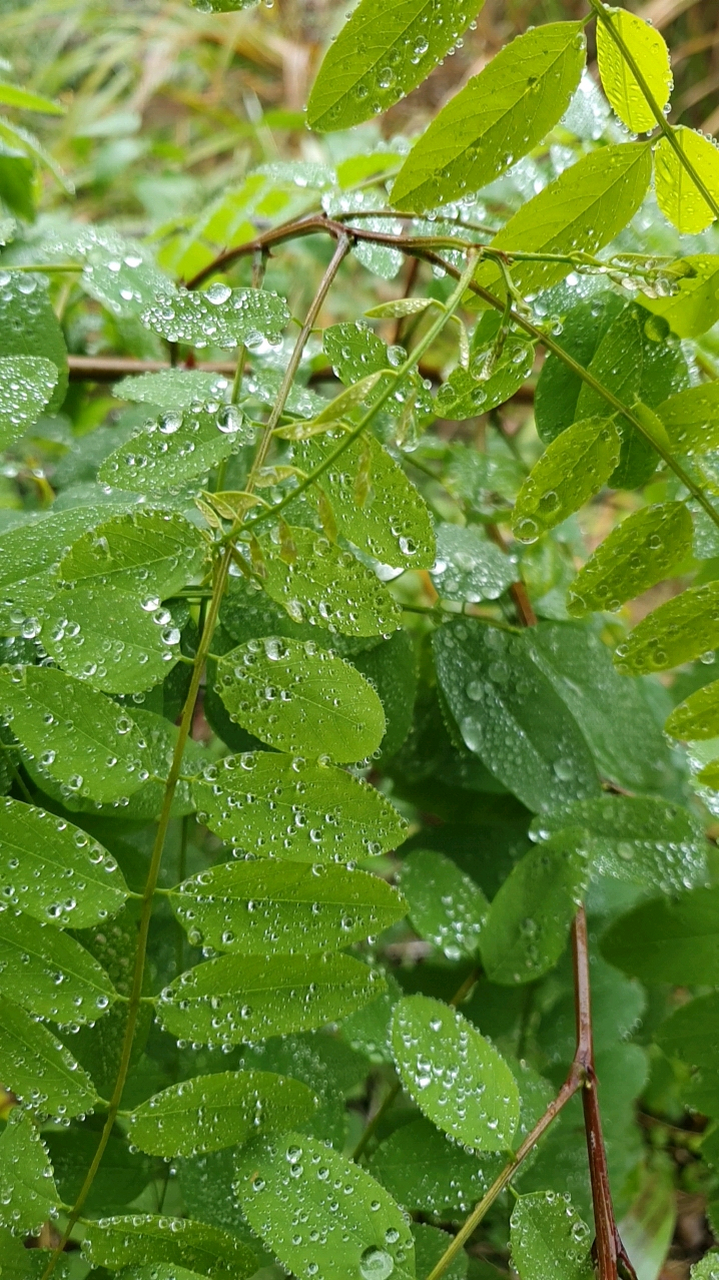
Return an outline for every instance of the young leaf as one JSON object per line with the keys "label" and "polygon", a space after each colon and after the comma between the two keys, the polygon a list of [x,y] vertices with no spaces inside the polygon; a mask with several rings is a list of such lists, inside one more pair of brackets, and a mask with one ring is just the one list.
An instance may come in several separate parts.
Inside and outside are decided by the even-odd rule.
{"label": "young leaf", "polygon": [[247,1245],[234,1234],[187,1218],[176,1218],[139,1213],[127,1216],[111,1217],[87,1224],[82,1245],[83,1257],[94,1266],[114,1270],[145,1263],[171,1263],[206,1276],[215,1277],[229,1273],[235,1280],[244,1280],[256,1271],[257,1259]]}
{"label": "young leaf", "polygon": [[290,863],[260,859],[256,861],[225,863],[182,883],[172,894],[172,907],[194,944],[247,955],[268,955],[277,949],[290,954],[344,947],[356,940],[380,933],[403,916],[407,905],[397,891],[373,874],[334,865]]}
{"label": "young leaf", "polygon": [[[104,522],[85,534],[75,543],[61,561],[58,572],[62,581],[77,586],[108,586],[140,595],[145,609],[153,613],[161,599],[171,596],[201,574],[207,551],[207,544],[197,528],[178,513],[142,509]],[[155,599],[154,609],[149,603]]]}
{"label": "young leaf", "polygon": [[462,1146],[480,1151],[503,1151],[509,1148],[519,1120],[519,1096],[516,1083],[510,1069],[491,1044],[481,1036],[460,1012],[437,1000],[421,995],[404,997],[395,1007],[391,1033],[394,1058],[402,1082],[425,1116]]}
{"label": "young leaf", "polygon": [[79,828],[39,808],[5,797],[0,802],[0,898],[10,906],[18,908],[40,921],[50,921],[62,926],[83,927],[107,918],[118,911],[128,896],[128,890],[116,862],[102,846]]}
{"label": "young leaf", "polygon": [[218,282],[204,292],[179,289],[159,295],[142,314],[142,323],[170,342],[184,342],[200,349],[209,346],[233,349],[243,344],[253,347],[265,340],[277,344],[291,317],[285,300],[273,292],[248,288],[232,288]]}
{"label": "young leaf", "polygon": [[408,1212],[430,1213],[441,1221],[454,1220],[466,1216],[485,1193],[502,1168],[503,1158],[497,1154],[475,1154],[448,1140],[432,1123],[422,1117],[396,1128],[369,1158],[369,1169]]}
{"label": "young leaf", "polygon": [[321,132],[348,128],[386,110],[424,80],[432,69],[452,48],[467,25],[482,7],[484,0],[441,0],[439,5],[423,0],[405,0],[388,10],[381,0],[361,0],[335,41],[329,46],[312,89],[308,105],[308,124]]}
{"label": "young leaf", "polygon": [[113,395],[128,401],[146,403],[161,408],[165,412],[173,410],[183,411],[194,406],[204,406],[212,402],[223,404],[230,386],[229,379],[221,375],[193,369],[169,369],[154,373],[149,373],[125,378],[113,387]]}
{"label": "young leaf", "polygon": [[122,445],[103,462],[98,472],[100,481],[121,489],[152,494],[165,489],[174,489],[206,473],[244,445],[253,442],[254,430],[245,424],[241,412],[235,406],[227,405],[211,411],[206,408],[167,411],[156,420],[150,420],[127,443]]}
{"label": "young leaf", "polygon": [[450,858],[432,850],[415,849],[405,858],[401,866],[400,885],[407,900],[409,917],[416,931],[442,950],[449,960],[458,960],[465,956],[474,957],[477,952],[478,942],[489,905],[484,893]]}
{"label": "young leaf", "polygon": [[43,1223],[49,1218],[55,1218],[61,1202],[53,1178],[53,1171],[47,1150],[29,1114],[19,1107],[13,1107],[0,1139],[0,1223],[18,1235],[39,1235]]}
{"label": "young leaf", "polygon": [[132,1113],[128,1120],[130,1141],[143,1151],[168,1158],[180,1155],[189,1156],[243,1143],[261,1131],[282,1130],[298,1124],[312,1114],[316,1101],[306,1085],[286,1077],[266,1072],[249,1070],[237,1072],[226,1071],[183,1081],[150,1098]]}
{"label": "young leaf", "polygon": [[266,535],[257,539],[264,554],[265,570],[261,585],[270,597],[284,606],[292,620],[299,623],[305,622],[347,635],[367,636],[388,634],[400,626],[401,608],[373,572],[354,557],[311,529],[288,526],[293,552],[291,561],[283,552],[276,536]]}
{"label": "young leaf", "polygon": [[594,610],[616,610],[626,601],[633,598],[670,575],[672,571],[691,555],[693,531],[691,515],[684,503],[667,502],[645,507],[631,514],[611,532],[589,558],[569,588],[567,603],[568,612],[577,618]]}
{"label": "young leaf", "polygon": [[636,15],[624,9],[603,7],[603,18],[597,21],[596,30],[598,65],[603,89],[616,114],[632,133],[652,131],[656,125],[656,117],[608,25],[612,28],[633,58],[658,107],[663,110],[669,100],[673,82],[668,48],[660,32]]}
{"label": "young leaf", "polygon": [[467,618],[440,627],[432,637],[438,681],[446,704],[465,745],[483,761],[487,768],[535,812],[550,808],[556,804],[598,793],[598,781],[589,750],[577,723],[531,656],[530,643],[526,636],[512,636]]}
{"label": "young leaf", "polygon": [[598,492],[613,472],[619,460],[620,442],[617,430],[612,419],[597,417],[576,421],[549,445],[523,484],[517,497],[512,516],[513,533],[520,541],[532,543],[544,532],[560,523]]}
{"label": "young leaf", "polygon": [[381,702],[371,685],[347,662],[309,642],[282,639],[275,636],[249,642],[233,650],[218,662],[218,688],[231,718],[272,746],[288,752],[305,752],[314,757],[322,754],[337,762],[355,761],[369,755],[378,747],[384,734],[385,720]]}
{"label": "young leaf", "polygon": [[274,752],[260,752],[225,757],[219,765],[208,766],[200,779],[192,784],[200,819],[221,838],[242,848],[299,862],[342,862],[379,855],[403,842],[407,827],[389,801],[378,791],[341,769]]}
{"label": "young leaf", "polygon": [[565,947],[572,919],[580,903],[588,872],[587,860],[575,848],[572,840],[559,835],[545,845],[526,854],[516,865],[492,902],[480,939],[480,951],[484,968],[491,982],[506,985],[520,984],[533,981],[554,966]]}
{"label": "young leaf", "polygon": [[578,1214],[568,1195],[559,1195],[553,1192],[537,1192],[518,1197],[509,1224],[513,1268],[522,1280],[554,1280],[558,1275],[563,1280],[591,1280],[594,1273],[590,1250],[591,1240],[590,1229]]}
{"label": "young leaf", "polygon": [[[317,485],[325,495],[333,511],[338,531],[351,543],[380,562],[398,568],[431,568],[435,555],[435,544],[431,518],[423,499],[406,477],[401,468],[373,436],[365,434],[363,438],[354,440],[344,451],[318,478]],[[295,446],[295,458],[304,471],[309,473],[333,454],[344,433],[332,432]],[[362,502],[358,502],[355,486],[357,477],[363,470],[367,475],[369,490]]]}
{"label": "young leaf", "polygon": [[51,399],[58,380],[58,368],[52,361],[40,356],[8,356],[0,359],[0,447],[7,448],[34,426],[41,413]]}
{"label": "young leaf", "polygon": [[472,603],[498,599],[516,579],[517,573],[513,560],[487,539],[476,526],[463,527],[442,522],[437,528],[437,558],[430,572],[437,593],[445,599]]}
{"label": "young leaf", "polygon": [[0,668],[0,714],[29,753],[45,770],[73,793],[105,803],[119,802],[143,784],[144,744],[135,722],[124,710],[85,683],[51,667]]}
{"label": "young leaf", "polygon": [[184,973],[162,992],[158,1004],[158,1016],[164,1028],[173,1035],[208,1044],[228,1045],[259,1040],[322,1026],[341,1017],[368,1002],[381,993],[384,985],[380,973],[347,956],[327,953],[310,955],[243,956],[230,954],[204,963]]}
{"label": "young leaf", "polygon": [[719,981],[719,889],[698,887],[673,899],[658,898],[643,903],[613,923],[602,938],[602,952],[608,961],[628,974],[652,986],[663,983],[678,985],[716,985]]}
{"label": "young leaf", "polygon": [[691,455],[706,453],[719,447],[719,380],[691,387],[672,396],[659,405],[657,411],[667,431],[673,447],[677,452]]}
{"label": "young leaf", "polygon": [[100,1018],[118,996],[104,969],[74,938],[50,924],[41,923],[22,913],[6,908],[0,914],[0,989],[34,1014],[64,1024],[92,1022]]}
{"label": "young leaf", "polygon": [[686,741],[709,739],[719,735],[719,681],[715,681],[700,688],[674,709],[665,725],[665,731],[675,738]]}
{"label": "young leaf", "polygon": [[82,1114],[92,1109],[98,1098],[90,1078],[65,1047],[35,1018],[9,999],[5,999],[0,1006],[0,1074],[4,1087],[11,1090],[23,1102],[44,1114],[66,1117]]}
{"label": "young leaf", "polygon": [[[655,187],[657,202],[663,214],[681,233],[696,234],[707,228],[714,220],[715,214],[677,154],[670,141],[662,136],[655,149]],[[681,151],[687,158],[715,201],[719,201],[719,152],[713,140],[686,126],[678,126],[673,129],[673,136]]]}
{"label": "young leaf", "polygon": [[396,208],[422,211],[484,187],[535,147],[562,117],[579,82],[585,59],[585,40],[580,22],[545,24],[518,37],[496,55],[478,76],[474,77],[438,115],[410,153],[392,188],[392,203]]}
{"label": "young leaf", "polygon": [[626,641],[616,648],[615,665],[622,675],[633,675],[668,669],[698,657],[702,654],[719,646],[719,583],[712,583],[703,586],[692,588],[664,603],[634,628]]}
{"label": "young leaf", "polygon": [[651,297],[642,292],[638,300],[644,308],[665,319],[674,334],[680,338],[697,337],[707,332],[719,318],[719,298],[716,293],[719,286],[719,256],[712,254],[697,254],[681,259],[682,274],[672,282],[672,292],[667,296]]}
{"label": "young leaf", "polygon": [[359,1276],[366,1280],[392,1276],[399,1280],[410,1280],[415,1275],[413,1242],[407,1219],[391,1197],[365,1170],[319,1141],[295,1132],[254,1145],[238,1157],[234,1191],[253,1230],[266,1241],[286,1269],[302,1280],[321,1274],[324,1280],[345,1280],[349,1276]]}

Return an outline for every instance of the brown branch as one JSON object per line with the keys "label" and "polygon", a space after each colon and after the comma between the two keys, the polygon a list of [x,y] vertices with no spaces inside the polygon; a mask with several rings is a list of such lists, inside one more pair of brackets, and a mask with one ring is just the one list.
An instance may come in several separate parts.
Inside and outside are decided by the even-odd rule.
{"label": "brown branch", "polygon": [[[137,359],[130,357],[69,355],[68,360],[68,369],[70,382],[112,382],[124,376],[165,371],[172,367],[169,362]],[[192,365],[192,369],[204,372],[214,373],[232,378],[235,371],[235,362],[198,362]]]}

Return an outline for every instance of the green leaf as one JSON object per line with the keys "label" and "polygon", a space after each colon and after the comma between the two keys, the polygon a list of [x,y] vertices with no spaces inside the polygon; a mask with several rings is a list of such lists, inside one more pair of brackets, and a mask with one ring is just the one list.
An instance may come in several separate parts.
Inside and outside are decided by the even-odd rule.
{"label": "green leaf", "polygon": [[479,938],[489,906],[483,891],[451,859],[433,850],[415,849],[401,863],[400,884],[408,905],[408,915],[417,933],[439,947],[450,960],[457,960],[465,956],[476,956]]}
{"label": "green leaf", "polygon": [[231,1045],[314,1028],[336,1020],[373,999],[383,988],[382,975],[356,960],[337,954],[246,956],[230,954],[211,960],[184,973],[162,992],[158,1004],[158,1016],[164,1028],[173,1035],[208,1044]]}
{"label": "green leaf", "polygon": [[183,1081],[148,1099],[128,1119],[130,1141],[141,1150],[168,1158],[180,1155],[189,1156],[243,1143],[261,1131],[283,1130],[296,1125],[312,1114],[316,1099],[303,1083],[280,1075],[252,1070],[237,1072],[226,1071]]}
{"label": "green leaf", "polygon": [[258,1261],[249,1248],[232,1233],[186,1218],[162,1217],[139,1213],[133,1215],[106,1218],[86,1224],[82,1247],[83,1257],[94,1266],[114,1270],[144,1263],[174,1264],[206,1276],[220,1276],[229,1272],[235,1280],[243,1280],[254,1273]]}
{"label": "green leaf", "polygon": [[30,1116],[19,1107],[14,1107],[10,1114],[0,1140],[0,1223],[18,1235],[39,1235],[43,1223],[49,1218],[55,1218],[61,1202],[53,1180],[53,1171],[47,1150]]}
{"label": "green leaf", "polygon": [[[714,220],[715,214],[677,154],[670,141],[662,136],[655,149],[655,187],[657,202],[662,213],[681,233],[697,234],[707,228]],[[719,202],[719,153],[713,140],[686,126],[673,127],[673,136],[680,150],[686,157],[715,201]]]}
{"label": "green leaf", "polygon": [[402,1083],[427,1118],[465,1148],[487,1152],[508,1150],[519,1120],[519,1096],[516,1083],[509,1068],[494,1048],[461,1013],[440,1001],[420,995],[401,998],[394,1010],[391,1033],[393,1054]]}
{"label": "green leaf", "polygon": [[510,1236],[513,1268],[522,1280],[554,1280],[558,1275],[563,1280],[590,1280],[594,1273],[590,1251],[591,1232],[572,1204],[569,1196],[550,1192],[538,1192],[518,1197],[512,1213],[510,1223]]}
{"label": "green leaf", "polygon": [[[469,369],[458,366],[438,389],[435,401],[435,408],[437,415],[447,419],[461,421],[489,411],[510,399],[531,374],[535,354],[534,345],[522,336],[511,334],[506,338],[501,354],[489,372],[489,365],[482,372],[479,361],[473,361]],[[474,371],[477,365],[479,377]],[[498,314],[495,318],[502,323]]]}
{"label": "green leaf", "polygon": [[118,911],[128,896],[128,890],[116,862],[102,846],[78,827],[39,808],[6,797],[0,800],[0,898],[10,906],[19,908],[37,920],[81,928],[107,918]]}
{"label": "green leaf", "polygon": [[274,292],[249,288],[232,288],[218,281],[205,291],[189,291],[182,288],[160,294],[142,314],[142,323],[170,342],[183,342],[199,349],[209,346],[232,349],[244,344],[252,348],[266,341],[278,344],[290,319],[290,314],[285,300]]}
{"label": "green leaf", "polygon": [[[431,568],[435,557],[435,544],[431,517],[422,497],[406,477],[401,468],[373,436],[366,434],[351,443],[338,458],[321,474],[316,482],[331,506],[339,532],[360,550],[381,562],[397,568]],[[321,437],[296,445],[295,460],[305,472],[311,472],[331,455],[344,434],[331,431]],[[361,494],[357,492],[358,476],[363,480]]]}
{"label": "green leaf", "polygon": [[446,705],[466,746],[480,758],[493,775],[517,795],[528,808],[537,811],[597,793],[599,784],[589,751],[577,723],[533,659],[528,637],[511,635],[467,618],[441,626],[432,637],[438,680]]}
{"label": "green leaf", "polygon": [[225,757],[219,765],[207,766],[201,779],[193,783],[193,793],[201,821],[223,839],[242,848],[299,862],[342,862],[379,855],[403,842],[407,828],[390,802],[378,791],[343,770],[326,764],[315,764],[280,753],[260,752]]}
{"label": "green leaf", "polygon": [[205,474],[254,438],[254,429],[245,424],[241,412],[235,406],[227,405],[211,412],[205,408],[167,411],[156,420],[150,420],[103,462],[98,472],[98,480],[111,486],[136,492],[152,494],[164,489],[177,489],[187,482]]}
{"label": "green leaf", "polygon": [[668,669],[696,658],[719,645],[719,582],[689,589],[664,603],[634,628],[626,641],[616,648],[615,664],[621,675],[633,675]]}
{"label": "green leaf", "polygon": [[259,859],[255,861],[225,863],[182,883],[172,894],[172,907],[194,945],[247,955],[266,955],[278,950],[292,954],[346,946],[355,940],[378,934],[403,917],[407,905],[397,891],[372,874],[335,865],[292,863]]}
{"label": "green leaf", "polygon": [[616,610],[626,601],[632,599],[670,575],[672,571],[691,555],[693,532],[691,515],[685,505],[679,502],[666,502],[649,506],[632,513],[613,530],[588,559],[569,588],[566,607],[572,616],[579,617],[594,610]]}
{"label": "green leaf", "polygon": [[0,447],[7,448],[34,426],[40,415],[51,399],[59,377],[57,366],[51,361],[41,356],[8,356],[0,359]]}
{"label": "green leaf", "polygon": [[482,963],[490,981],[504,985],[522,984],[533,981],[554,966],[565,947],[571,922],[581,901],[589,869],[586,860],[569,839],[561,834],[540,847],[529,852],[518,862],[493,899],[480,939]]}
{"label": "green leaf", "polygon": [[[68,387],[67,355],[63,333],[50,301],[46,282],[41,276],[28,273],[10,272],[3,274],[3,283],[0,292],[0,357],[30,357],[50,360],[58,369],[58,378],[47,408],[50,413],[56,413],[62,405]],[[2,122],[0,122],[0,138],[2,134]]]}
{"label": "green leaf", "polygon": [[5,998],[0,1007],[0,1077],[5,1088],[12,1090],[20,1100],[44,1114],[67,1117],[85,1113],[97,1102],[97,1095],[89,1077],[63,1045],[35,1018],[10,1000]]}
{"label": "green leaf", "polygon": [[21,88],[5,81],[0,81],[0,103],[5,105],[50,115],[63,115],[67,111],[64,106],[42,95]]}
{"label": "green leaf", "polygon": [[384,734],[385,720],[381,702],[371,685],[347,662],[309,642],[266,637],[235,648],[218,662],[218,688],[231,718],[270,745],[288,752],[305,752],[315,758],[321,753],[336,762],[354,761],[370,755],[379,745]]}
{"label": "green leaf", "polygon": [[672,1057],[678,1057],[691,1066],[715,1076],[717,1055],[719,1048],[719,994],[713,992],[695,998],[677,1008],[659,1027],[656,1033],[656,1039],[663,1052]]}
{"label": "green leaf", "polygon": [[606,417],[594,417],[575,422],[549,444],[520,489],[512,515],[513,532],[520,541],[532,543],[543,533],[559,524],[582,506],[602,488],[614,471],[619,459],[620,441],[614,422]]}
{"label": "green leaf", "polygon": [[361,0],[335,41],[329,46],[312,89],[307,109],[309,126],[322,132],[348,128],[386,110],[424,80],[432,69],[453,47],[462,32],[483,6],[483,0],[459,0],[449,4],[444,0],[438,6],[425,0],[403,0],[389,9],[378,0]]}
{"label": "green leaf", "polygon": [[[440,1228],[421,1222],[412,1224],[412,1232],[415,1244],[415,1255],[417,1272],[421,1276],[428,1276],[445,1252],[449,1243],[447,1233]],[[462,1249],[455,1257],[444,1272],[448,1280],[462,1280],[466,1277],[469,1264],[469,1255]]]}
{"label": "green leaf", "polygon": [[113,387],[113,394],[119,398],[133,402],[147,403],[167,411],[183,411],[197,405],[204,406],[211,402],[224,403],[230,386],[230,380],[225,376],[193,369],[169,369],[154,373],[148,373],[125,378]]}
{"label": "green leaf", "polygon": [[719,889],[699,887],[687,892],[672,900],[663,898],[643,903],[613,923],[602,938],[602,952],[610,963],[651,986],[663,983],[675,985],[719,985]]}
{"label": "green leaf", "polygon": [[351,554],[310,529],[286,526],[282,541],[273,534],[258,538],[264,558],[263,588],[272,599],[284,606],[293,622],[305,622],[347,635],[386,635],[401,625],[401,608],[371,570],[363,565]]}
{"label": "green leaf", "polygon": [[[578,397],[584,383],[579,375],[553,352],[549,351],[545,357],[535,391],[535,415],[537,430],[543,442],[547,445],[575,420]],[[562,350],[572,357],[581,367],[588,368],[608,328],[624,309],[625,303],[615,292],[605,290],[572,304],[565,312],[563,332],[560,339]]]}
{"label": "green leaf", "polygon": [[395,181],[391,201],[399,209],[423,210],[454,199],[487,185],[538,144],[563,115],[578,84],[585,59],[585,42],[580,22],[548,23],[513,40],[441,111],[413,149]]}
{"label": "green leaf", "polygon": [[638,300],[645,309],[664,318],[674,333],[681,338],[700,336],[713,326],[719,317],[719,257],[715,254],[697,254],[681,258],[678,264],[684,273],[672,280],[672,290],[668,296],[649,297],[646,293],[640,294]]}
{"label": "green leaf", "polygon": [[[140,1153],[130,1151],[124,1134],[122,1138],[110,1136],[84,1207],[84,1213],[90,1216],[102,1216],[111,1213],[121,1213],[127,1205],[134,1201],[153,1178],[161,1175],[158,1161]],[[68,1129],[57,1128],[45,1135],[61,1198],[68,1204],[74,1204],[82,1187],[88,1170],[97,1152],[99,1135],[88,1128],[73,1126]]]}
{"label": "green leaf", "polygon": [[0,915],[0,989],[34,1014],[65,1024],[95,1022],[114,1003],[117,995],[108,976],[102,967],[74,938],[50,924],[39,922],[19,912],[5,908]]}
{"label": "green leaf", "polygon": [[73,793],[106,803],[121,801],[142,785],[144,743],[135,723],[125,711],[86,684],[50,667],[0,668],[0,713],[24,747],[51,776]]}
{"label": "green leaf", "polygon": [[673,447],[677,452],[691,455],[704,453],[719,447],[719,380],[687,388],[664,401],[657,410],[670,438]]}
{"label": "green leaf", "polygon": [[253,1230],[268,1244],[284,1266],[301,1280],[310,1280],[318,1273],[326,1280],[347,1280],[348,1275],[373,1280],[391,1275],[398,1280],[410,1280],[414,1275],[414,1253],[412,1237],[406,1217],[384,1189],[365,1170],[317,1140],[295,1132],[282,1137],[255,1144],[238,1158],[234,1191]]}
{"label": "green leaf", "polygon": [[699,689],[673,710],[665,725],[665,731],[675,738],[686,741],[709,739],[719,735],[719,681],[715,681]]}
{"label": "green leaf", "polygon": [[[412,637],[406,630],[400,629],[389,639],[352,657],[353,665],[375,686],[382,702],[386,721],[386,728],[377,760],[380,767],[394,756],[406,739],[411,727],[417,688],[417,676],[415,650]],[[404,839],[404,831],[395,845]]]}
{"label": "green leaf", "polygon": [[603,18],[597,21],[596,30],[598,65],[603,89],[612,107],[624,125],[633,133],[652,131],[656,126],[656,117],[643,91],[623,55],[622,50],[607,27],[608,23],[633,58],[657,106],[662,110],[668,103],[673,85],[669,51],[661,33],[636,15],[626,10],[603,6]]}
{"label": "green leaf", "polygon": [[[174,594],[193,580],[201,576],[208,548],[198,529],[178,513],[144,509],[116,517],[97,526],[75,542],[58,567],[61,580],[75,586],[110,587],[141,595],[144,610],[152,612],[159,607],[159,601]],[[148,604],[154,600],[154,608]]]}
{"label": "green leaf", "polygon": [[[651,147],[647,144],[626,143],[606,146],[583,156],[520,208],[491,242],[491,247],[511,254],[511,250],[566,255],[579,251],[593,254],[612,240],[626,225],[641,206],[651,178]],[[512,281],[522,295],[546,289],[562,280],[572,270],[572,261],[565,262],[514,262],[511,267]],[[476,279],[487,287],[502,287],[502,277],[496,265],[486,262],[478,268]],[[593,416],[593,409],[578,416]],[[540,36],[545,27],[533,34]]]}
{"label": "green leaf", "polygon": [[708,846],[700,825],[687,809],[665,801],[648,797],[606,795],[599,799],[575,802],[535,819],[530,829],[530,835],[543,841],[549,840],[563,832],[577,831],[578,843],[590,862],[592,873],[672,893],[680,892],[690,886],[706,884],[708,876],[707,856]]}
{"label": "green leaf", "polygon": [[449,1141],[426,1118],[422,1117],[396,1129],[376,1150],[369,1159],[369,1169],[408,1212],[430,1213],[441,1221],[452,1221],[467,1215],[486,1192],[504,1164],[502,1156],[486,1154],[478,1155],[464,1150],[462,1146]]}

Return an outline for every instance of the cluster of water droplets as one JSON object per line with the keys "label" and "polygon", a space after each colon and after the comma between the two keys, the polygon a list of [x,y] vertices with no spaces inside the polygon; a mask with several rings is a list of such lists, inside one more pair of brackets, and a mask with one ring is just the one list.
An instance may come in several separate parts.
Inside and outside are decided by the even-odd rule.
{"label": "cluster of water droplets", "polygon": [[217,281],[206,290],[165,289],[142,314],[142,323],[171,342],[187,342],[199,349],[209,346],[232,349],[242,344],[252,351],[262,347],[265,342],[276,345],[281,343],[282,333],[289,320],[289,312],[284,299],[274,292],[244,288],[233,288]]}

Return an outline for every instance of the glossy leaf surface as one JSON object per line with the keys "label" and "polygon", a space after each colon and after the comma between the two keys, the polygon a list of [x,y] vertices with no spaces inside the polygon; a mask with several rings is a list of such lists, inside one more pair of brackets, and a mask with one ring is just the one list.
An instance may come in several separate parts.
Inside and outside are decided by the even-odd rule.
{"label": "glossy leaf surface", "polygon": [[533,542],[544,532],[560,523],[587,502],[606,482],[618,463],[620,443],[616,428],[610,419],[590,418],[575,422],[548,446],[519,491],[513,513],[513,531],[522,542]]}
{"label": "glossy leaf surface", "polygon": [[690,589],[663,604],[634,628],[626,642],[617,647],[615,658],[616,667],[624,676],[668,669],[697,657],[719,645],[719,584],[711,584]]}
{"label": "glossy leaf surface", "polygon": [[45,1220],[56,1217],[60,1201],[53,1179],[53,1172],[47,1150],[30,1116],[20,1108],[13,1108],[0,1139],[0,1222],[15,1234],[38,1236]]}
{"label": "glossy leaf surface", "polygon": [[[610,103],[622,122],[633,133],[650,131],[656,126],[656,117],[641,86],[624,56],[625,48],[636,64],[658,108],[662,110],[668,103],[673,82],[668,48],[660,32],[631,12],[617,8],[604,8],[604,19],[597,22],[597,51],[599,71],[604,90]],[[613,32],[618,36],[620,43],[613,36]]]}
{"label": "glossy leaf surface", "polygon": [[581,616],[593,610],[616,610],[626,601],[637,596],[666,577],[691,554],[693,530],[691,516],[685,505],[676,501],[652,505],[633,513],[609,534],[583,566],[570,588],[567,607],[572,616]]}
{"label": "glossy leaf surface", "polygon": [[171,342],[186,342],[200,349],[209,345],[233,350],[242,343],[254,347],[264,339],[277,344],[290,318],[285,300],[272,292],[247,288],[232,289],[217,282],[204,292],[179,289],[156,298],[143,314],[143,323]]}
{"label": "glossy leaf surface", "polygon": [[[101,965],[71,936],[47,923],[41,923],[12,909],[6,908],[0,915],[0,988],[6,996],[14,998],[32,1013],[64,1024],[92,1022],[100,1018],[116,998],[116,992]],[[23,973],[22,986],[17,983],[18,971]]]}
{"label": "glossy leaf surface", "polygon": [[242,446],[252,441],[253,430],[245,426],[241,412],[233,406],[224,406],[211,412],[205,408],[167,411],[155,420],[150,420],[124,445],[111,454],[102,464],[98,473],[99,479],[109,485],[134,492],[153,494],[165,489],[177,488],[212,469]]}
{"label": "glossy leaf surface", "polygon": [[412,925],[419,934],[441,949],[449,959],[456,960],[462,957],[476,955],[479,940],[489,904],[482,890],[449,858],[433,850],[415,849],[405,858],[401,865],[400,884],[408,906],[408,912]]}
{"label": "glossy leaf surface", "polygon": [[590,1280],[593,1270],[590,1253],[591,1237],[590,1229],[577,1212],[568,1197],[551,1192],[520,1195],[513,1209],[510,1224],[510,1235],[513,1266],[522,1280],[552,1280],[559,1274],[563,1280]]}
{"label": "glossy leaf surface", "polygon": [[141,1213],[127,1216],[110,1217],[88,1225],[83,1242],[83,1256],[94,1266],[100,1266],[113,1270],[149,1262],[177,1264],[182,1268],[212,1277],[228,1273],[240,1280],[253,1274],[257,1261],[251,1250],[233,1234],[212,1226],[186,1218],[162,1217]]}
{"label": "glossy leaf surface", "polygon": [[152,612],[151,603],[172,595],[201,574],[208,548],[198,529],[179,514],[145,509],[101,524],[76,542],[61,562],[58,571],[62,581],[75,585],[104,587],[110,585],[120,590],[139,593],[146,611]]}
{"label": "glossy leaf surface", "polygon": [[[658,142],[655,157],[655,186],[657,201],[661,210],[670,222],[682,233],[699,233],[710,225],[716,215],[668,140],[662,137]],[[715,202],[719,201],[719,152],[711,139],[696,131],[680,125],[673,132],[678,147],[686,157]]]}
{"label": "glossy leaf surface", "polygon": [[44,1114],[60,1116],[73,1116],[89,1111],[97,1100],[97,1095],[89,1077],[61,1042],[27,1012],[9,999],[5,999],[0,1010],[0,1072],[5,1087],[11,1089],[23,1102]]}

